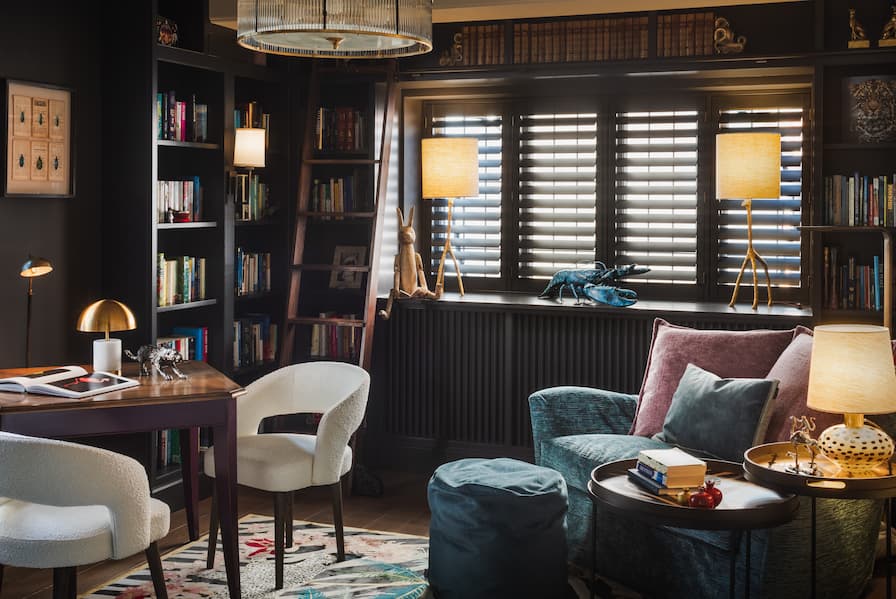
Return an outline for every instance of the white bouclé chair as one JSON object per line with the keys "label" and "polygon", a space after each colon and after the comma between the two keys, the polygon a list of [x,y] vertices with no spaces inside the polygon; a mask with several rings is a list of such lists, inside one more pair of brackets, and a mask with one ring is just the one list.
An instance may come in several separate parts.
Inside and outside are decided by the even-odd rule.
{"label": "white boucl\u00e9 chair", "polygon": [[145,550],[157,598],[167,598],[157,541],[169,532],[170,514],[168,505],[151,498],[145,470],[135,459],[110,451],[72,443],[0,432],[0,585],[3,566],[54,569],[54,598],[75,598],[77,590],[76,567],[110,559],[121,559]]}
{"label": "white boucl\u00e9 chair", "polygon": [[[282,589],[284,545],[292,546],[292,492],[312,486],[330,486],[332,490],[334,518],[337,540],[337,559],[343,562],[345,555],[342,516],[341,477],[351,470],[353,452],[348,445],[351,437],[361,424],[366,409],[370,379],[368,373],[360,367],[341,362],[311,362],[283,367],[249,384],[244,395],[237,399],[237,474],[238,484],[274,493],[275,529],[275,588]],[[297,413],[322,413],[316,434],[276,433],[259,434],[259,426],[264,418]],[[217,535],[217,506],[213,506],[209,538],[207,565],[213,567]],[[211,447],[204,455],[204,471],[214,477],[214,451]]]}

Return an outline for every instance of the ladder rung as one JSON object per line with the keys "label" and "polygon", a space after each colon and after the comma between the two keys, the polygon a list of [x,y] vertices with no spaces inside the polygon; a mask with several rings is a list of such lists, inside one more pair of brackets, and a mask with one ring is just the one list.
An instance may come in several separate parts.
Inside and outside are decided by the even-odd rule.
{"label": "ladder rung", "polygon": [[369,272],[371,268],[370,266],[339,265],[325,264],[294,264],[291,268],[295,270],[324,271],[340,271],[363,272]]}
{"label": "ladder rung", "polygon": [[358,328],[362,327],[366,324],[364,320],[340,318],[312,317],[300,317],[296,318],[291,318],[287,319],[287,323],[292,325],[309,324],[323,324],[354,327]]}
{"label": "ladder rung", "polygon": [[380,161],[377,159],[369,159],[335,158],[311,158],[304,161],[305,163],[313,165],[377,165]]}

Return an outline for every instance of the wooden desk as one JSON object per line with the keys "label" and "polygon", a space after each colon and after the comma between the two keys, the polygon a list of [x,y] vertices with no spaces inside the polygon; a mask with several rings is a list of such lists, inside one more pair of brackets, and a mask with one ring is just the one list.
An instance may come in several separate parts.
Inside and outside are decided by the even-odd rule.
{"label": "wooden desk", "polygon": [[[139,378],[137,363],[124,364],[123,375],[139,379],[141,386],[81,399],[71,399],[52,396],[0,392],[0,430],[32,436],[56,438],[142,432],[166,429],[179,429],[181,437],[181,457],[187,513],[191,539],[198,537],[198,427],[207,426],[213,429],[216,472],[215,480],[229,593],[231,598],[238,599],[240,595],[237,513],[236,434],[236,398],[245,392],[241,387],[204,362],[186,362],[180,367],[189,379],[166,381],[158,376]],[[0,377],[19,375],[46,369],[42,368],[0,370]]]}

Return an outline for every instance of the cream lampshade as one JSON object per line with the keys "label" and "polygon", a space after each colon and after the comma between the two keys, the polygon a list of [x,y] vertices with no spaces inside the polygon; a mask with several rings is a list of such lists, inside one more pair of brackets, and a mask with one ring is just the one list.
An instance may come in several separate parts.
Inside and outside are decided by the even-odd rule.
{"label": "cream lampshade", "polygon": [[233,165],[241,167],[260,168],[265,166],[265,139],[266,131],[262,128],[237,128],[235,131]]}
{"label": "cream lampshade", "polygon": [[891,457],[894,451],[894,444],[891,438],[879,428],[865,423],[864,414],[884,414],[896,412],[896,380],[889,331],[886,327],[867,325],[840,324],[815,326],[810,368],[807,407],[818,411],[844,414],[844,424],[832,426],[818,435],[819,446],[823,454],[838,464],[846,475],[859,475]]}
{"label": "cream lampshade", "polygon": [[105,338],[93,341],[93,370],[98,371],[111,372],[121,374],[121,340],[109,336],[110,332],[117,331],[132,330],[136,328],[136,320],[131,310],[124,304],[115,300],[105,299],[93,303],[83,310],[78,320],[76,330],[84,332],[105,332]]}
{"label": "cream lampshade", "polygon": [[735,305],[740,284],[747,264],[752,266],[754,290],[753,309],[758,307],[757,261],[763,266],[766,275],[768,296],[768,306],[772,304],[771,282],[767,264],[753,248],[752,219],[752,199],[780,198],[781,136],[777,133],[724,133],[716,136],[716,199],[741,199],[747,214],[748,245],[746,255],[739,272],[729,306]]}
{"label": "cream lampshade", "polygon": [[441,137],[424,139],[421,143],[422,178],[422,195],[423,199],[446,198],[448,207],[445,245],[441,257],[437,273],[436,292],[440,292],[444,285],[444,266],[446,255],[450,254],[457,273],[460,295],[464,294],[463,284],[459,264],[451,246],[451,227],[453,203],[455,198],[477,196],[479,184],[478,173],[478,140],[474,138]]}

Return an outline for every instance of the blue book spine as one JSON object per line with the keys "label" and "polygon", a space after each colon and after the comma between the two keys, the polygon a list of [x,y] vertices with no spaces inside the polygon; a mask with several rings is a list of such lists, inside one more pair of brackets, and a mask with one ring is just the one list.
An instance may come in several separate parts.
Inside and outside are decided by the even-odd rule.
{"label": "blue book spine", "polygon": [[665,474],[655,471],[654,469],[639,461],[637,464],[637,470],[645,476],[657,482],[661,485],[665,485],[667,478]]}
{"label": "blue book spine", "polygon": [[875,311],[882,311],[881,298],[881,280],[880,257],[876,255],[873,258],[873,278],[874,306]]}

